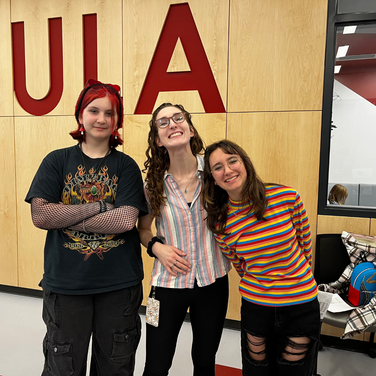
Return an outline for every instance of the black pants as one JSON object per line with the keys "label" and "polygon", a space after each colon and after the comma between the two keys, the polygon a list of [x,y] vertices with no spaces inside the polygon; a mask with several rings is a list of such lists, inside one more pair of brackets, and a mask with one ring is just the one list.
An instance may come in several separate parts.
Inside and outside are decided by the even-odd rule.
{"label": "black pants", "polygon": [[135,363],[135,352],[141,336],[141,323],[138,312],[142,299],[142,284],[111,292],[88,295],[68,295],[58,294],[48,291],[44,291],[43,304],[43,319],[47,327],[47,333],[44,340],[43,347],[45,358],[45,364],[42,376],[85,376],[89,341],[92,333],[92,357],[90,371],[90,376],[109,375],[129,376],[133,375]]}
{"label": "black pants", "polygon": [[[307,303],[278,307],[271,307],[254,304],[243,299],[241,310],[241,320],[242,330],[241,337],[243,372],[243,376],[311,376],[313,372],[316,360],[318,340],[320,328],[320,317],[319,304],[317,298]],[[283,354],[288,343],[293,346],[294,337],[307,337],[311,340],[308,346],[299,349],[299,353],[305,352],[304,356],[301,360],[295,361],[288,361],[284,359]],[[257,361],[252,359],[248,351],[249,345],[247,339],[247,334],[264,339],[266,348],[266,359],[262,361]]]}
{"label": "black pants", "polygon": [[147,324],[146,351],[146,363],[143,376],[167,376],[172,363],[179,332],[189,307],[190,318],[193,335],[193,340],[191,352],[194,369],[194,376],[215,376],[215,357],[219,346],[228,304],[228,276],[226,275],[209,286],[198,287],[196,283],[193,289],[156,288],[156,299],[160,301],[159,327],[155,327]]}

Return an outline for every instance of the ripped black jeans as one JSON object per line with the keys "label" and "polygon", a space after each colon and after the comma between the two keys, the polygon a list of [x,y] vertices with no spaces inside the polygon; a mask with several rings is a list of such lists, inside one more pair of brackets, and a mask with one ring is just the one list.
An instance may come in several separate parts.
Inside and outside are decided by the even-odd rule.
{"label": "ripped black jeans", "polygon": [[141,335],[141,322],[138,312],[142,299],[142,285],[138,284],[128,288],[109,292],[87,295],[67,295],[44,291],[43,302],[43,319],[47,327],[47,333],[44,339],[43,348],[45,359],[45,364],[42,376],[86,376],[86,367],[89,342],[92,334],[92,353],[90,371],[90,376],[109,375],[118,375],[129,376],[134,374],[135,354]]}
{"label": "ripped black jeans", "polygon": [[242,299],[241,316],[241,340],[242,354],[243,376],[312,376],[317,357],[320,322],[319,304],[317,299],[306,303],[281,307],[271,307],[254,304]]}

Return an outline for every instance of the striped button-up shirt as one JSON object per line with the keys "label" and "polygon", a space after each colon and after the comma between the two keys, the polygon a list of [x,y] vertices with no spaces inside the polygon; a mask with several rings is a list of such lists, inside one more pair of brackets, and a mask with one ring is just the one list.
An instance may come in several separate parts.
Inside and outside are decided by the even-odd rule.
{"label": "striped button-up shirt", "polygon": [[[200,194],[203,177],[203,158],[197,155],[198,169],[196,173],[198,178],[193,199],[189,206],[177,183],[171,174],[166,171],[164,177],[164,188],[167,199],[166,204],[163,208],[160,216],[156,217],[156,222],[157,236],[163,240],[164,244],[172,245],[186,253],[186,259],[191,265],[191,271],[184,275],[179,273],[177,277],[170,274],[156,257],[153,268],[151,279],[151,285],[155,286],[171,288],[193,288],[196,279],[198,286],[206,286],[212,284],[218,278],[227,274],[231,267],[230,263],[223,255],[213,235],[207,227],[205,219],[206,217],[206,212],[202,207],[200,201]],[[145,182],[145,192],[148,201],[147,187]]]}

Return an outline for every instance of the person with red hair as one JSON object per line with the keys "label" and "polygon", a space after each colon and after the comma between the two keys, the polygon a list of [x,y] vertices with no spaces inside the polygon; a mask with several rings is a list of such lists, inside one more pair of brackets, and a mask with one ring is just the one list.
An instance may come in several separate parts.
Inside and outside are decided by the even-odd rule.
{"label": "person with red hair", "polygon": [[139,235],[135,226],[139,216],[146,215],[148,210],[143,192],[143,184],[140,169],[131,157],[114,149],[124,142],[118,132],[123,124],[123,108],[119,86],[89,80],[80,94],[75,109],[77,129],[69,134],[79,143],[75,146],[53,151],[44,158],[34,178],[25,200],[31,204],[32,221],[36,227],[47,230],[44,252],[44,274],[40,285],[43,289],[43,319],[48,329],[43,344],[45,363],[42,376],[50,376],[65,373],[73,376],[86,375],[88,347],[92,335],[92,351],[90,375],[133,375],[135,363],[135,352],[141,336],[141,323],[138,311],[142,301],[142,290],[143,268]]}

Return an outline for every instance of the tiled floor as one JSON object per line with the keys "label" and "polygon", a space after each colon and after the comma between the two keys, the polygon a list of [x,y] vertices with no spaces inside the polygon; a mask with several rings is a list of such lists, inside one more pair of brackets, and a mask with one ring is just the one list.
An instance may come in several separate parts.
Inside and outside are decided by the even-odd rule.
{"label": "tiled floor", "polygon": [[[0,376],[37,376],[41,374],[43,359],[41,345],[45,329],[41,317],[41,310],[42,302],[40,298],[33,298],[0,292]],[[374,374],[370,370],[376,370],[376,359],[371,359],[368,355],[329,348],[325,348],[319,355],[319,373],[323,376],[362,376],[366,374]],[[191,332],[189,323],[184,323],[179,339],[173,366],[170,372],[170,376],[192,376],[192,367],[190,357]],[[217,363],[223,365],[236,368],[241,368],[239,341],[239,331],[226,329],[225,328],[217,356]],[[137,355],[135,376],[141,376],[144,362],[145,337],[142,336]]]}

